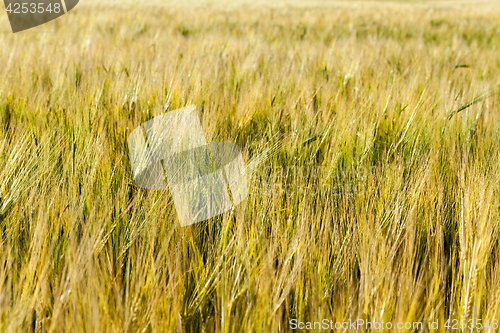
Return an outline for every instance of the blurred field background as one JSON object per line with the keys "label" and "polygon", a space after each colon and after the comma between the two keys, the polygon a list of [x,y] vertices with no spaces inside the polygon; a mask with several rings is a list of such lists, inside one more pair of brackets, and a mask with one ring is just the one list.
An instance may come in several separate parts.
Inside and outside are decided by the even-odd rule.
{"label": "blurred field background", "polygon": [[[83,1],[73,12],[44,26],[13,35],[4,11],[0,15],[0,332],[287,332],[291,318],[303,321],[366,319],[374,322],[439,320],[441,329],[447,319],[500,319],[499,217],[500,137],[498,82],[500,77],[500,4],[492,1],[366,2],[301,1],[275,2],[109,2]],[[127,141],[130,131],[152,117],[188,105],[196,105],[209,140],[234,142],[241,146],[251,174],[251,193],[245,202],[217,218],[181,229],[169,192],[138,189],[131,178]],[[341,190],[312,195],[310,190],[325,183]],[[292,167],[323,171],[298,174],[282,172]],[[297,192],[291,194],[284,190],[290,183]]]}

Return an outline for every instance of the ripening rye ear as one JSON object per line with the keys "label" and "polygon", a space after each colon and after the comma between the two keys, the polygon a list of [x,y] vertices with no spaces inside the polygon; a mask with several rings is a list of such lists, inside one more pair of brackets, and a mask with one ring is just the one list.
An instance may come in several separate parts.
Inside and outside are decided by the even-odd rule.
{"label": "ripening rye ear", "polygon": [[55,19],[63,15],[74,8],[78,4],[79,0],[4,0],[5,6],[11,26],[12,30],[14,33],[29,29],[43,24]]}

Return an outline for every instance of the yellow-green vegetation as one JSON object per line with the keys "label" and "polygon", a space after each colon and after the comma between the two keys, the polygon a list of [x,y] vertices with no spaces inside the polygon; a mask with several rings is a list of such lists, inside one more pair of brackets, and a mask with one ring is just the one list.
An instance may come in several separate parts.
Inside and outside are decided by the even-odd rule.
{"label": "yellow-green vegetation", "polygon": [[[10,32],[6,14],[0,14],[0,317],[0,332],[289,332],[291,318],[302,321],[366,319],[376,322],[439,321],[441,332],[447,318],[492,320],[500,317],[499,213],[500,123],[497,86],[500,76],[500,10],[494,2],[341,2],[323,1],[249,2],[103,3],[83,1],[73,12],[46,25],[14,35]],[[127,139],[130,131],[152,117],[188,105],[196,105],[209,140],[235,142],[241,147],[251,175],[250,196],[232,211],[193,226],[180,228],[170,192],[138,189],[131,178]],[[314,193],[319,185],[336,189]]]}

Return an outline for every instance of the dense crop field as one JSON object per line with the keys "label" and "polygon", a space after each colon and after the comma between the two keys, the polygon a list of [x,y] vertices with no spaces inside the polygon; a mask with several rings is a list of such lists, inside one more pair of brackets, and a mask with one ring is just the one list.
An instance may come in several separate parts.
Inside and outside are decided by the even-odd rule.
{"label": "dense crop field", "polygon": [[[0,17],[0,332],[283,332],[291,330],[290,320],[319,321],[427,322],[439,320],[441,332],[447,319],[500,319],[500,117],[498,85],[500,78],[500,5],[495,2],[337,2],[333,1],[231,2],[131,2],[100,3],[89,0],[58,20],[25,32],[12,35],[3,6]],[[145,190],[137,187],[132,179],[127,140],[131,130],[154,116],[189,105],[195,105],[209,140],[235,142],[242,148],[251,187],[248,198],[230,212],[188,227],[180,226],[169,190]]]}

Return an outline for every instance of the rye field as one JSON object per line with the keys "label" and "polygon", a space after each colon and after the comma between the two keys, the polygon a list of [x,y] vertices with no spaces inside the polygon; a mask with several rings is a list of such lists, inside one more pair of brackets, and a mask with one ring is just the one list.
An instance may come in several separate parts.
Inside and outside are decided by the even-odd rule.
{"label": "rye field", "polygon": [[[500,320],[500,52],[500,3],[492,1],[169,1],[82,1],[72,12],[43,26],[13,35],[4,10],[0,5],[0,332],[293,332],[291,321],[306,322],[323,321],[424,322],[423,329],[380,329],[385,332],[446,331],[446,320]],[[195,105],[208,140],[234,142],[242,148],[250,191],[246,201],[220,216],[186,227],[180,227],[170,191],[139,189],[132,179],[127,139],[133,129],[153,117],[189,105]],[[492,325],[482,329],[463,328],[455,331],[497,331]],[[440,321],[437,330],[426,327],[429,321]],[[378,331],[362,328],[339,331]]]}

